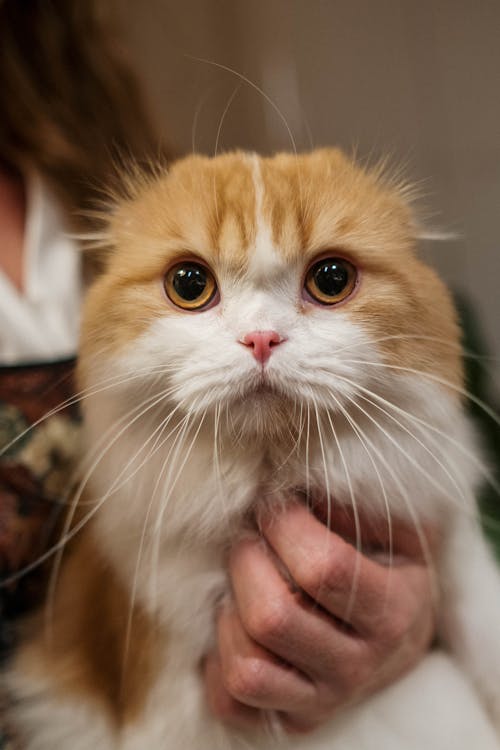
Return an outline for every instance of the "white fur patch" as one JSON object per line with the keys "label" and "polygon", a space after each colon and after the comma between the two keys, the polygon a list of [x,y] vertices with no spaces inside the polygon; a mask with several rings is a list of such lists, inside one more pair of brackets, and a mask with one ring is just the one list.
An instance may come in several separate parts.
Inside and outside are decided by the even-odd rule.
{"label": "white fur patch", "polygon": [[15,670],[4,675],[2,682],[14,700],[14,705],[9,714],[9,720],[18,727],[22,750],[118,750],[118,739],[98,706],[84,700],[76,700],[69,696],[63,697],[49,672],[43,680],[26,677]]}
{"label": "white fur patch", "polygon": [[264,186],[261,172],[260,159],[256,154],[251,157],[252,163],[252,173],[255,195],[255,219],[256,233],[255,246],[251,252],[251,258],[248,271],[249,278],[255,283],[266,284],[274,277],[279,275],[287,266],[286,262],[276,249],[273,243],[271,229],[265,220],[263,212]]}

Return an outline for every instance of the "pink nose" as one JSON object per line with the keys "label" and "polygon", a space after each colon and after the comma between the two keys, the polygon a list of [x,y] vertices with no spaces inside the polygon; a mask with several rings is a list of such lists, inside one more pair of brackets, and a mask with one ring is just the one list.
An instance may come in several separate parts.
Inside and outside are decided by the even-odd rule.
{"label": "pink nose", "polygon": [[280,344],[284,339],[275,331],[254,331],[245,335],[241,341],[246,346],[250,348],[255,359],[260,363],[264,365],[270,357],[272,352],[272,348]]}

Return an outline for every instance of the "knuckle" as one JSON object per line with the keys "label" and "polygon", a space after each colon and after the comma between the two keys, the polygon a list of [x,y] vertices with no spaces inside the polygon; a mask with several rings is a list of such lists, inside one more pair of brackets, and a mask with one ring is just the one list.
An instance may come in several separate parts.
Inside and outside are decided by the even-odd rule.
{"label": "knuckle", "polygon": [[235,699],[244,703],[253,699],[260,698],[266,693],[266,672],[264,663],[261,659],[255,658],[250,658],[244,659],[236,658],[232,663],[224,674],[224,680],[225,686],[229,694]]}
{"label": "knuckle", "polygon": [[348,588],[351,583],[351,573],[347,564],[346,556],[335,551],[330,547],[322,553],[318,553],[316,557],[310,561],[301,574],[301,583],[306,590],[312,595],[318,595],[323,589],[330,590],[344,590]]}
{"label": "knuckle", "polygon": [[249,635],[253,637],[257,642],[264,643],[282,638],[288,633],[292,615],[290,602],[284,597],[278,597],[265,600],[251,612],[248,615],[246,624]]}
{"label": "knuckle", "polygon": [[367,653],[359,653],[356,657],[350,658],[337,666],[337,669],[325,686],[325,703],[328,705],[341,705],[356,697],[359,693],[364,692],[368,686],[372,684],[377,671],[377,666]]}

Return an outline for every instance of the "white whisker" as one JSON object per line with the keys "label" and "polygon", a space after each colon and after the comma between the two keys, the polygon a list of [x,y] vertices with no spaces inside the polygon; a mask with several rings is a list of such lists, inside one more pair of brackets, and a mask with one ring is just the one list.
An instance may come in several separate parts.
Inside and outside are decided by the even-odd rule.
{"label": "white whisker", "polygon": [[[97,502],[89,513],[84,516],[70,531],[48,550],[41,555],[34,561],[1,581],[0,586],[8,586],[38,567],[51,557],[76,535],[97,512],[107,498],[107,494]],[[135,416],[134,419],[128,422],[113,439],[104,452],[98,457],[81,482],[79,487],[76,493],[76,497],[73,501],[73,506],[76,507],[86,484],[92,473],[102,458],[109,449],[134,422],[150,409],[151,409],[165,397],[162,395],[155,401],[147,406],[144,411]]]}
{"label": "white whisker", "polygon": [[[405,487],[394,470],[385,458],[382,452],[377,449],[365,433],[363,433],[366,440],[396,484],[404,500],[417,534],[425,562],[430,576],[432,573],[431,586],[436,602],[438,595],[438,588],[435,576],[434,564],[432,554],[425,534],[420,521],[414,510],[407,491]],[[350,402],[380,430],[384,433],[384,431],[376,420],[372,417],[351,397],[347,397]]]}
{"label": "white whisker", "polygon": [[335,401],[336,405],[348,422],[364,449],[368,457],[375,472],[382,493],[386,515],[388,535],[389,559],[389,567],[392,568],[393,562],[393,536],[392,519],[389,500],[386,488],[381,476],[380,472],[371,452],[368,448],[364,434],[362,430],[354,419],[342,405],[338,398],[332,392],[330,397]]}
{"label": "white whisker", "polygon": [[348,487],[349,495],[353,511],[355,530],[355,543],[356,549],[359,553],[356,557],[351,590],[344,618],[346,622],[350,622],[356,597],[360,570],[360,563],[362,551],[361,544],[361,529],[359,513],[350,474],[344,454],[329,412],[327,410],[326,414],[343,468],[344,473]]}
{"label": "white whisker", "polygon": [[79,392],[54,407],[33,423],[21,432],[14,438],[0,448],[0,457],[8,451],[19,441],[41,424],[58,413],[80,402],[85,399],[90,398],[103,392],[141,378],[147,373],[153,373],[157,369],[160,375],[169,371],[168,367],[163,366],[156,368],[149,367],[137,370],[131,375],[124,376],[120,375],[115,375],[98,382],[90,387]]}
{"label": "white whisker", "polygon": [[350,364],[359,364],[365,366],[370,366],[411,373],[428,379],[454,391],[476,404],[482,411],[489,416],[496,425],[500,426],[500,417],[483,401],[467,390],[446,379],[425,371],[400,365],[396,365],[380,362],[371,362],[364,360],[351,360],[343,360]]}
{"label": "white whisker", "polygon": [[[176,460],[191,420],[192,415],[189,411],[176,426],[175,431],[176,433],[172,443],[163,461],[162,466],[157,478],[152,493],[153,498],[160,488],[171,487],[170,478]],[[156,601],[158,588],[158,577],[161,536],[161,525],[158,516],[153,526],[153,542],[151,550],[151,578],[150,593],[152,601]],[[166,499],[161,504],[159,514],[166,506]],[[168,466],[169,472],[165,474]]]}
{"label": "white whisker", "polygon": [[[127,622],[125,634],[124,649],[122,661],[122,683],[124,676],[130,648],[132,620],[137,596],[139,573],[144,548],[145,540],[154,503],[156,491],[161,477],[161,471],[151,494],[142,528],[135,568],[134,573],[127,617]],[[171,436],[178,426],[174,427],[164,439],[163,434],[175,413],[182,405],[182,401],[161,423],[158,437],[147,458],[148,461],[165,443]]]}

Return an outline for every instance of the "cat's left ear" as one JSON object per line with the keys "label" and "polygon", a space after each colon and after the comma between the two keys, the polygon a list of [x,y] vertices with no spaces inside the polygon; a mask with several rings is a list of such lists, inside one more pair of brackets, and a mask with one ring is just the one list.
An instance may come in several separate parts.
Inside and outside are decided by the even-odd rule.
{"label": "cat's left ear", "polygon": [[413,238],[417,243],[424,242],[434,242],[453,241],[461,238],[458,234],[432,226],[428,212],[424,204],[424,194],[420,183],[408,178],[406,165],[394,165],[388,157],[383,157],[373,166],[369,169],[369,173],[380,183],[387,187],[400,198],[401,203],[405,205],[409,213],[409,219]]}

